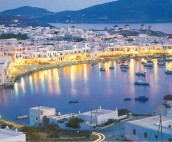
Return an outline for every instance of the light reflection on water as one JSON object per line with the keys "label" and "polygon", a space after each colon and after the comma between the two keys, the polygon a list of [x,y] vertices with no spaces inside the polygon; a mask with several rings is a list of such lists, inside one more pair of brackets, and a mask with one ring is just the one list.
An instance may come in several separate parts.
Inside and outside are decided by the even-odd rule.
{"label": "light reflection on water", "polygon": [[[129,63],[130,67],[127,72],[121,72],[119,64],[115,62],[111,61],[104,63],[100,63],[93,66],[86,64],[69,66],[62,68],[58,68],[42,71],[37,72],[26,76],[21,78],[14,84],[14,88],[5,88],[1,89],[0,100],[0,114],[5,117],[12,120],[17,116],[27,114],[29,113],[29,108],[39,105],[43,105],[57,108],[62,113],[76,112],[76,113],[80,110],[81,112],[90,110],[91,108],[95,108],[101,106],[108,109],[123,108],[127,108],[131,110],[136,113],[153,113],[156,106],[162,103],[162,98],[166,95],[172,92],[172,75],[167,75],[164,73],[166,69],[172,69],[172,63],[167,63],[166,67],[161,68],[157,65],[157,61],[158,60],[154,59],[154,69],[148,69],[143,66],[140,61],[136,61],[132,60]],[[145,80],[147,79],[150,83],[150,87],[138,86],[134,86],[134,81],[139,79]],[[142,95],[149,97],[149,101],[145,103],[134,102],[134,98]],[[147,72],[147,78],[135,76],[135,72],[140,70]],[[79,100],[79,103],[70,105],[68,103],[69,100]],[[104,65],[106,72],[99,72],[99,67]],[[123,99],[128,97],[132,97],[132,101],[124,102]],[[110,69],[108,68],[114,64],[115,69]]]}

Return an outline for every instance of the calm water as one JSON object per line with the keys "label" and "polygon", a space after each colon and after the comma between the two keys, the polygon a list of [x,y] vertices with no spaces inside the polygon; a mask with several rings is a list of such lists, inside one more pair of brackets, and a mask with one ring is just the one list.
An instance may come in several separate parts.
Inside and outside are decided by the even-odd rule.
{"label": "calm water", "polygon": [[[124,28],[126,24],[67,24],[53,23],[52,25],[59,28],[69,28],[73,26],[75,26],[77,28],[83,29],[87,30],[88,29],[103,30],[105,27],[112,28],[115,26],[113,25],[118,25],[119,27]],[[152,26],[152,30],[157,31],[161,31],[167,33],[172,34],[172,23],[152,23],[154,24],[150,23],[152,24],[144,24],[147,29],[149,27],[147,26]],[[129,25],[131,29],[140,29],[141,25],[142,24],[127,24]]]}
{"label": "calm water", "polygon": [[[90,64],[76,65],[62,68],[58,68],[42,71],[37,72],[26,76],[19,79],[15,84],[14,88],[5,88],[0,90],[0,111],[1,115],[11,120],[15,121],[15,116],[29,114],[29,108],[40,105],[43,105],[57,108],[62,114],[72,112],[76,112],[76,114],[79,110],[82,112],[90,110],[92,108],[98,108],[101,104],[102,108],[110,109],[121,108],[127,108],[131,110],[136,113],[153,113],[156,106],[162,103],[162,98],[169,93],[172,93],[172,75],[167,75],[164,73],[165,67],[161,68],[157,66],[157,61],[155,58],[154,63],[154,69],[148,69],[144,68],[139,61],[130,60],[130,69],[126,72],[121,72],[119,64],[113,61],[106,62],[105,64],[106,72],[100,72],[99,69],[100,63],[92,67]],[[135,75],[135,72],[139,70],[147,70],[147,79],[150,83],[150,87],[140,86],[134,86],[134,81],[138,79]],[[143,96],[149,97],[149,101],[144,103],[136,102],[134,101],[134,97]],[[68,104],[68,100],[77,100],[80,102],[77,104]],[[122,100],[127,97],[133,98],[132,101],[126,102]],[[110,64],[114,64],[115,68],[114,70],[109,70]],[[166,66],[172,69],[172,62]],[[144,80],[145,80],[144,76],[139,78]],[[26,123],[26,121],[18,121],[22,123]]]}

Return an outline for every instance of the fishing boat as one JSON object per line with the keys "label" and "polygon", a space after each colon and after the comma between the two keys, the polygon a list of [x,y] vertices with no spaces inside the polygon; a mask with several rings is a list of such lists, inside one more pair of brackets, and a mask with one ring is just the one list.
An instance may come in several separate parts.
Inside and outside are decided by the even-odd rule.
{"label": "fishing boat", "polygon": [[139,71],[135,73],[137,74],[135,75],[140,76],[146,76],[146,72]]}
{"label": "fishing boat", "polygon": [[149,100],[149,98],[144,96],[140,96],[136,98],[135,97],[135,101],[145,102]]}
{"label": "fishing boat", "polygon": [[172,74],[172,70],[166,70],[165,73],[168,74]]}
{"label": "fishing boat", "polygon": [[141,80],[138,80],[137,82],[136,80],[134,84],[137,85],[149,86],[149,82]]}
{"label": "fishing boat", "polygon": [[124,101],[131,101],[131,98],[124,98]]}
{"label": "fishing boat", "polygon": [[24,115],[20,116],[16,116],[16,118],[17,120],[22,119],[27,119],[28,117],[28,115]]}
{"label": "fishing boat", "polygon": [[69,104],[74,103],[79,103],[79,101],[75,100],[71,101],[69,101]]}

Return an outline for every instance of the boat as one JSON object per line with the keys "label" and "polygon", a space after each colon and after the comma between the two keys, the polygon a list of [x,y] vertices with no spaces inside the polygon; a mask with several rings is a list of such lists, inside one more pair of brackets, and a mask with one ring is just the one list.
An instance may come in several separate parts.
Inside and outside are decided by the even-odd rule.
{"label": "boat", "polygon": [[135,97],[135,101],[145,102],[149,100],[149,98],[144,96],[140,96],[136,98]]}
{"label": "boat", "polygon": [[101,66],[100,71],[104,71],[106,70],[102,67]]}
{"label": "boat", "polygon": [[114,69],[114,66],[110,66],[109,69]]}
{"label": "boat", "polygon": [[69,104],[74,103],[79,103],[79,101],[75,100],[73,101],[69,101]]}
{"label": "boat", "polygon": [[122,65],[121,63],[120,68],[124,68],[128,69],[129,67],[129,65],[123,64]]}
{"label": "boat", "polygon": [[124,98],[124,101],[131,101],[131,98]]}
{"label": "boat", "polygon": [[27,119],[28,117],[28,115],[24,115],[20,116],[16,116],[16,118],[17,120],[22,119]]}
{"label": "boat", "polygon": [[91,63],[91,66],[93,66],[97,64],[98,63]]}
{"label": "boat", "polygon": [[153,63],[147,63],[143,66],[152,68],[153,67]]}
{"label": "boat", "polygon": [[147,60],[147,63],[150,64],[152,63],[153,65],[153,61],[151,60]]}
{"label": "boat", "polygon": [[146,76],[146,72],[139,71],[135,73],[137,74],[135,75],[140,76]]}
{"label": "boat", "polygon": [[172,74],[172,70],[166,70],[165,73],[168,74]]}
{"label": "boat", "polygon": [[138,80],[137,82],[136,80],[134,84],[137,85],[149,86],[149,82],[141,80]]}
{"label": "boat", "polygon": [[127,72],[127,69],[125,68],[121,68],[122,73],[123,72]]}
{"label": "boat", "polygon": [[165,66],[165,62],[158,62],[158,66]]}
{"label": "boat", "polygon": [[114,69],[114,64],[111,62],[109,69]]}
{"label": "boat", "polygon": [[171,62],[172,60],[172,58],[168,58],[164,60],[167,62]]}
{"label": "boat", "polygon": [[143,65],[147,64],[143,61],[140,63]]}

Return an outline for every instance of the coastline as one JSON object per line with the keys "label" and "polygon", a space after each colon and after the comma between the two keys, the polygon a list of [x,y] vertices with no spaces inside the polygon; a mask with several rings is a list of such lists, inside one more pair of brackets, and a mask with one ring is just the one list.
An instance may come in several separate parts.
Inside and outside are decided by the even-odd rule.
{"label": "coastline", "polygon": [[[6,84],[0,85],[0,89],[3,88],[7,87],[11,87],[14,86],[15,81],[20,78],[29,74],[40,71],[45,70],[56,68],[64,67],[69,66],[82,64],[86,64],[97,63],[101,62],[114,61],[121,60],[127,58],[132,59],[137,58],[141,59],[140,58],[152,57],[152,55],[146,55],[135,57],[126,56],[122,55],[122,56],[111,57],[107,58],[95,59],[93,61],[93,59],[81,61],[72,61],[68,62],[70,61],[56,63],[44,64],[45,65],[40,64],[36,65],[31,65],[23,66],[23,69],[27,69],[27,71],[23,72],[21,72],[18,74],[10,78],[11,80],[11,84]],[[165,57],[171,57],[172,55],[169,55],[162,54],[163,56],[165,55]],[[157,56],[156,54],[153,56]]]}

